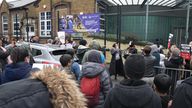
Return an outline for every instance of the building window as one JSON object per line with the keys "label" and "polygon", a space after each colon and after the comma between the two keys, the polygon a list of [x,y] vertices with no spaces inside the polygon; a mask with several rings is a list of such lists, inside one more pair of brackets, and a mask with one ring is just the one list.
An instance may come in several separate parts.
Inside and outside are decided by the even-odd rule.
{"label": "building window", "polygon": [[20,35],[20,29],[19,31],[20,23],[20,19],[19,15],[16,16],[15,14],[13,17],[13,36],[17,36],[17,32],[19,37]]}
{"label": "building window", "polygon": [[40,36],[45,37],[50,37],[51,35],[51,12],[41,12],[39,17],[40,19]]}
{"label": "building window", "polygon": [[8,16],[4,16],[6,15],[2,16],[2,26],[3,36],[7,36],[8,34]]}

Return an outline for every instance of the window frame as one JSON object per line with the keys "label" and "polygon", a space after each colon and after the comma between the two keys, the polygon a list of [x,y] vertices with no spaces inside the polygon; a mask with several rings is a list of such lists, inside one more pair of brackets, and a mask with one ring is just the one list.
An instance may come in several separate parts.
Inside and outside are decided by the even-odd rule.
{"label": "window frame", "polygon": [[[8,32],[9,28],[8,24],[8,15],[3,15],[2,18],[2,31],[3,35],[7,35],[8,37]],[[7,19],[5,20],[4,20],[6,16]],[[4,26],[7,25],[7,27]],[[6,30],[4,29],[7,28]]]}
{"label": "window frame", "polygon": [[[51,25],[52,27],[51,20],[51,12],[49,11],[42,11],[44,12],[40,12],[39,15],[40,30],[39,33],[40,31],[40,37],[51,37],[51,32],[52,28]],[[45,16],[42,16],[43,15]]]}
{"label": "window frame", "polygon": [[13,32],[13,36],[16,37],[17,33],[16,35],[17,29],[16,31],[15,24],[17,27],[16,23],[17,25],[18,23],[18,36],[22,35],[20,33],[19,26],[20,28],[20,17],[21,16],[17,15],[17,23],[16,20],[16,15],[12,16],[12,24],[13,30],[12,28]]}

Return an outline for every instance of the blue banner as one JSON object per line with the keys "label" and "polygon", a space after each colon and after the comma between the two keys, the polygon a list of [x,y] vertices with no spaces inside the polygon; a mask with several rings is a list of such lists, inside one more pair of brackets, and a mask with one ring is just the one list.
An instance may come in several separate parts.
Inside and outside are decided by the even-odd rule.
{"label": "blue banner", "polygon": [[70,34],[72,33],[85,32],[89,32],[93,33],[100,32],[100,14],[83,14],[81,15],[75,16],[75,15],[73,16],[69,15],[60,19],[59,30],[61,31],[65,31],[65,32]]}

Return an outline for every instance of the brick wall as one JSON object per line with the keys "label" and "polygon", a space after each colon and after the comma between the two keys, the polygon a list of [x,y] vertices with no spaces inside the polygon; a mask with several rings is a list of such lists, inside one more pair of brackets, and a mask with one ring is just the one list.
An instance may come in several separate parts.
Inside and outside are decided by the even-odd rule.
{"label": "brick wall", "polygon": [[[57,11],[60,11],[60,17],[63,15],[67,14],[71,14],[71,15],[75,14],[79,14],[80,12],[87,13],[94,13],[95,11],[95,1],[97,0],[52,0],[52,28],[53,36],[55,36],[57,35],[58,27],[58,20]],[[40,26],[39,17],[39,13],[42,12],[50,12],[51,10],[51,0],[41,0],[38,7],[34,7],[33,4],[27,6],[25,7],[29,9],[28,12],[28,16],[34,18],[36,22],[34,23],[36,24],[35,26],[36,32],[35,30],[36,35],[40,35],[40,29],[39,24]],[[1,6],[0,12],[1,12],[0,20],[1,18],[0,25],[0,30],[2,33],[2,13],[7,13],[9,16],[9,32],[11,33],[13,32],[12,21],[12,15],[16,14],[16,13],[20,15],[21,16],[25,17],[26,13],[24,11],[17,9],[11,10],[9,11],[7,4],[4,0]],[[47,7],[45,8],[44,9],[44,4]]]}

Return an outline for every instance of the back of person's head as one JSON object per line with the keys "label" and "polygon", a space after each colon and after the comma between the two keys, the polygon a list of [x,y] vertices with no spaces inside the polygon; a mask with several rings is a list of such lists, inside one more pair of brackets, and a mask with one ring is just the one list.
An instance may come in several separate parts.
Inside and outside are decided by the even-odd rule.
{"label": "back of person's head", "polygon": [[64,67],[68,66],[72,59],[72,56],[68,54],[65,54],[60,57],[60,62],[63,67]]}
{"label": "back of person's head", "polygon": [[59,40],[59,37],[55,37],[54,41],[55,40]]}
{"label": "back of person's head", "polygon": [[116,48],[116,47],[118,44],[119,43],[115,43],[111,46],[114,48]]}
{"label": "back of person's head", "polygon": [[159,52],[159,50],[156,44],[154,44],[150,46],[151,48],[151,54],[153,54],[155,52]]}
{"label": "back of person's head", "polygon": [[89,48],[97,50],[101,50],[101,47],[99,42],[95,40],[94,40],[89,44]]}
{"label": "back of person's head", "polygon": [[12,38],[11,41],[12,44],[16,44],[16,39],[14,38]]}
{"label": "back of person's head", "polygon": [[156,38],[154,44],[156,44],[159,49],[160,45],[160,41],[157,37],[157,40]]}
{"label": "back of person's head", "polygon": [[87,45],[87,41],[83,39],[79,41],[79,45],[87,46],[85,45]]}
{"label": "back of person's head", "polygon": [[168,92],[171,85],[171,77],[170,79],[169,75],[165,74],[159,74],[155,76],[154,81],[155,87],[158,92],[163,93],[167,93]]}
{"label": "back of person's head", "polygon": [[171,58],[175,59],[173,58],[178,58],[180,55],[180,50],[178,48],[174,48],[173,50],[172,48],[171,57]]}
{"label": "back of person's head", "polygon": [[100,52],[99,52],[95,50],[91,50],[93,51],[89,51],[91,52],[89,53],[87,58],[87,62],[101,63],[102,63],[101,56]]}
{"label": "back of person's head", "polygon": [[135,47],[135,43],[133,42],[132,41],[129,47]]}
{"label": "back of person's head", "polygon": [[146,45],[143,50],[146,55],[150,55],[151,51],[151,47],[147,45]]}
{"label": "back of person's head", "polygon": [[71,36],[69,35],[68,34],[65,38],[66,43],[72,43]]}
{"label": "back of person's head", "polygon": [[125,73],[130,79],[134,79],[138,80],[142,78],[144,76],[145,68],[145,61],[143,56],[141,55],[135,54],[131,54],[133,55],[128,56],[125,62],[124,67]]}
{"label": "back of person's head", "polygon": [[172,52],[175,48],[179,48],[174,44],[172,45],[171,46],[170,51]]}
{"label": "back of person's head", "polygon": [[67,49],[65,53],[66,54],[68,54],[72,56],[73,58],[75,54],[75,50],[73,49]]}
{"label": "back of person's head", "polygon": [[47,43],[52,44],[53,42],[53,40],[52,39],[48,39],[47,42]]}
{"label": "back of person's head", "polygon": [[13,64],[20,62],[24,62],[26,59],[26,57],[29,57],[29,53],[27,49],[22,47],[17,47],[13,48],[13,50],[10,55],[11,57],[11,61],[12,59]]}

